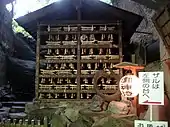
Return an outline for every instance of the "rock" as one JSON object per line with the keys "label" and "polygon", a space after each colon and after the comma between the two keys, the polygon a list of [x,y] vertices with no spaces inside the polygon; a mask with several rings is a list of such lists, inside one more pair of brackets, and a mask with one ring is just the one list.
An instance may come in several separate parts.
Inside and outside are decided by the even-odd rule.
{"label": "rock", "polygon": [[117,119],[114,118],[110,116],[109,117],[105,117],[101,119],[100,120],[95,122],[92,126],[93,127],[132,127],[133,126],[133,122],[127,120]]}
{"label": "rock", "polygon": [[75,108],[67,108],[65,111],[64,115],[70,120],[73,122],[74,122],[78,119],[79,115],[79,109],[77,108],[73,109]]}
{"label": "rock", "polygon": [[92,103],[91,103],[89,108],[91,111],[98,112],[103,110],[102,107],[102,106],[104,102],[104,101],[100,96],[96,95],[92,98]]}
{"label": "rock", "polygon": [[69,127],[91,127],[94,122],[94,120],[89,116],[81,114],[79,114],[79,117],[75,122],[71,123]]}
{"label": "rock", "polygon": [[62,114],[55,114],[52,118],[50,122],[51,126],[52,127],[67,127],[67,124],[68,126],[70,122],[68,122],[67,118]]}
{"label": "rock", "polygon": [[105,111],[107,110],[109,103],[108,102],[104,102],[102,106],[102,110]]}
{"label": "rock", "polygon": [[43,120],[45,116],[46,117],[49,119],[51,119],[54,114],[55,114],[56,110],[60,110],[59,109],[53,108],[42,108],[44,109],[40,109],[34,110],[28,113],[28,119],[31,119],[29,120],[33,119],[37,120],[35,119],[39,120]]}
{"label": "rock", "polygon": [[68,120],[70,119],[66,119],[68,118],[64,115],[64,111],[61,109],[59,109],[59,111],[58,109],[52,117],[51,122],[50,120],[51,127],[66,127],[72,122]]}
{"label": "rock", "polygon": [[124,102],[122,102],[112,101],[111,103],[110,101],[108,108],[108,112],[112,112],[111,113],[124,115],[129,113],[130,109],[129,104],[128,104]]}
{"label": "rock", "polygon": [[40,106],[36,103],[28,102],[30,103],[26,103],[25,108],[25,112],[28,113],[35,110],[40,109]]}

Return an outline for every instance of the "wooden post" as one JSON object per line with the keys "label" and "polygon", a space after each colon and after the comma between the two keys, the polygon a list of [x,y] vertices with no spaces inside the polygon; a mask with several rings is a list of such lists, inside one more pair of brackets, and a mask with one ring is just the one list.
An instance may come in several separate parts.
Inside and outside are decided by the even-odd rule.
{"label": "wooden post", "polygon": [[36,52],[36,73],[35,77],[36,75],[35,80],[35,93],[36,97],[35,95],[36,100],[38,100],[38,92],[39,78],[39,68],[40,64],[39,66],[40,62],[40,57],[39,59],[40,55],[39,57],[40,47],[40,27],[38,23],[37,26],[38,27],[37,34],[37,39]]}

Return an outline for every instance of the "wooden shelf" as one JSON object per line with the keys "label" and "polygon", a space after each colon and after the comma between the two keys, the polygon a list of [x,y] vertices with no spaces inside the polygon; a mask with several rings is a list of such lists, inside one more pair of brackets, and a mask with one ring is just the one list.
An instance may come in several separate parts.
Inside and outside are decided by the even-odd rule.
{"label": "wooden shelf", "polygon": [[54,59],[42,59],[41,58],[40,63],[77,63],[77,60],[64,60],[56,59],[58,60]]}
{"label": "wooden shelf", "polygon": [[93,60],[89,59],[85,59],[80,61],[82,62],[80,63],[119,63],[120,62],[119,59],[108,60],[100,59],[102,60],[97,60],[91,59]]}
{"label": "wooden shelf", "polygon": [[[118,90],[99,90],[103,93],[108,94],[113,94]],[[81,90],[81,93],[96,93],[95,90]]]}
{"label": "wooden shelf", "polygon": [[41,75],[43,74],[39,75],[39,78],[76,78],[78,76],[76,75],[64,75],[66,74],[62,75],[61,74],[59,75]]}
{"label": "wooden shelf", "polygon": [[55,34],[53,35],[62,34],[60,35],[65,34],[79,34],[77,33],[86,34],[115,34],[119,33],[115,30],[111,31],[79,31],[81,32],[75,31],[40,31],[40,35],[47,35],[51,34],[51,35]]}
{"label": "wooden shelf", "polygon": [[84,78],[93,78],[94,76],[94,74],[90,74],[84,75],[80,74],[82,75],[79,77]]}
{"label": "wooden shelf", "polygon": [[77,47],[77,45],[40,45],[40,49],[62,49],[60,48],[73,49],[73,48],[76,49]]}
{"label": "wooden shelf", "polygon": [[63,90],[59,89],[51,90],[52,89],[48,90],[43,90],[39,89],[38,92],[41,93],[76,93],[78,91],[74,90]]}

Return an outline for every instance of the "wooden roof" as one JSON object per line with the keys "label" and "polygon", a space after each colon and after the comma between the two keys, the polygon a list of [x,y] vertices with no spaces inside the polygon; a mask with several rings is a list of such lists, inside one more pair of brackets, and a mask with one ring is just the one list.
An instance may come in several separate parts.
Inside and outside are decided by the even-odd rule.
{"label": "wooden roof", "polygon": [[[129,41],[129,40],[142,20],[144,18],[140,16],[130,12],[117,8],[102,2],[98,0],[82,0],[81,13],[81,20],[85,21],[88,20],[101,20],[107,22],[111,22],[117,20],[121,20],[123,23],[123,37],[124,41]],[[69,21],[76,20],[78,19],[77,15],[77,11],[74,3],[73,0],[61,0],[59,1],[54,3],[36,11],[28,14],[24,16],[17,19],[16,20],[19,24],[20,25],[24,28],[35,38],[36,38],[37,24],[37,22],[46,21],[54,21],[52,22],[59,21],[67,20]]]}

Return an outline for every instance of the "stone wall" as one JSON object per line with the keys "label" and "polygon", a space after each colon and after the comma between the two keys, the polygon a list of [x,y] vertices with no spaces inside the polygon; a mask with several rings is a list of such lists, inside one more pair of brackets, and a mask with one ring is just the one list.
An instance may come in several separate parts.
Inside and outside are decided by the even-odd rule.
{"label": "stone wall", "polygon": [[6,80],[6,55],[12,55],[13,51],[13,39],[12,22],[12,17],[10,13],[9,13],[4,5],[0,5],[0,73],[1,71],[0,76],[0,86],[2,86],[6,85],[7,81]]}

